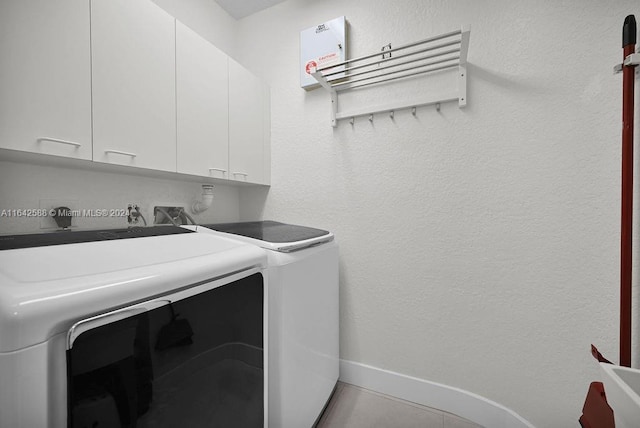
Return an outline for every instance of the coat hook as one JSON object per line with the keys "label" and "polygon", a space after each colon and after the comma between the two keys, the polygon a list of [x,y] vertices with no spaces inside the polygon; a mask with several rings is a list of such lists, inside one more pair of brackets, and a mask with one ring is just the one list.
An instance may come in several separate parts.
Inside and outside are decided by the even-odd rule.
{"label": "coat hook", "polygon": [[416,107],[412,107],[411,115],[412,114],[414,116],[416,116]]}
{"label": "coat hook", "polygon": [[353,125],[355,120],[354,117],[351,117],[350,120],[350,124]]}
{"label": "coat hook", "polygon": [[440,103],[436,103],[435,105],[436,107],[436,111],[439,112],[440,112]]}
{"label": "coat hook", "polygon": [[373,122],[373,114],[370,114],[369,117],[369,119],[367,119],[371,122]]}
{"label": "coat hook", "polygon": [[389,114],[391,119],[393,120],[394,118],[394,112],[392,109]]}

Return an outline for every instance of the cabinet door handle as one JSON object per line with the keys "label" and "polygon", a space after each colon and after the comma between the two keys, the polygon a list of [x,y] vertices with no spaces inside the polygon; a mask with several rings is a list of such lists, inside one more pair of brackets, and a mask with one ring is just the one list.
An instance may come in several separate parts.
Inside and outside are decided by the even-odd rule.
{"label": "cabinet door handle", "polygon": [[207,169],[211,172],[212,171],[219,171],[223,173],[223,174],[227,172],[227,170],[219,168],[209,168]]}
{"label": "cabinet door handle", "polygon": [[58,143],[75,146],[76,147],[80,147],[83,145],[79,143],[66,140],[59,139],[47,137],[42,137],[37,139],[38,142],[46,141]]}
{"label": "cabinet door handle", "polygon": [[235,175],[243,175],[245,178],[248,177],[249,174],[248,173],[238,172],[234,172],[232,173],[235,177]]}
{"label": "cabinet door handle", "polygon": [[132,157],[134,158],[138,155],[137,154],[129,152],[127,152],[116,150],[105,150],[105,154],[113,153],[114,154],[119,154]]}

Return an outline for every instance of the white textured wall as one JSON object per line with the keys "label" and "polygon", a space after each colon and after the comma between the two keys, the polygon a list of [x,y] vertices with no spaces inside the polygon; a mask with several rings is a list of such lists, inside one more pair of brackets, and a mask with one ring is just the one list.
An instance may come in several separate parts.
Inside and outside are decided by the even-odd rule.
{"label": "white textured wall", "polygon": [[[566,1],[290,0],[239,22],[238,59],[271,84],[272,116],[272,190],[244,191],[240,198],[241,218],[261,217],[326,228],[335,232],[341,247],[341,357],[461,388],[500,402],[540,427],[576,427],[590,380],[600,379],[596,363],[588,352],[593,342],[611,359],[617,358],[621,77],[612,75],[612,66],[621,59],[621,26],[626,13],[640,14],[638,1]],[[298,86],[298,32],[343,14],[350,23],[350,57],[377,51],[388,42],[398,45],[471,24],[468,106],[463,110],[449,103],[438,113],[432,108],[419,108],[417,117],[398,111],[394,122],[380,114],[371,125],[366,118],[330,128],[328,95],[320,90],[307,93]],[[380,102],[395,96],[388,88],[379,87]]]}
{"label": "white textured wall", "polygon": [[[75,210],[126,209],[128,204],[138,204],[149,224],[153,224],[153,206],[173,204],[185,207],[190,214],[190,205],[197,199],[201,198],[202,189],[200,182],[142,176],[83,169],[0,161],[0,234],[49,232],[57,228],[52,218],[28,217],[10,217],[1,215],[2,210],[51,208],[53,203],[58,201]],[[239,210],[238,188],[226,185],[215,185],[213,206],[207,211],[194,217],[197,222],[205,223],[239,220]],[[126,217],[101,217],[79,216],[73,220],[73,226],[79,229],[124,228],[128,226]]]}

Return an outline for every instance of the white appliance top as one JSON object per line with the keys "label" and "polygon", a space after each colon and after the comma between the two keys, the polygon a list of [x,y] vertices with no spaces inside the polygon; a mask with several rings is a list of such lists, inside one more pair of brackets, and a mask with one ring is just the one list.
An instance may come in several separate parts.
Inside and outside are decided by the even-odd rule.
{"label": "white appliance top", "polygon": [[0,250],[0,353],[11,351],[45,341],[53,335],[67,331],[71,324],[81,319],[169,293],[178,289],[252,268],[266,266],[266,256],[260,248],[211,234],[181,233],[161,236],[152,236],[98,241]]}
{"label": "white appliance top", "polygon": [[265,249],[281,252],[292,252],[329,242],[334,241],[334,235],[330,232],[320,229],[271,221],[256,221],[252,222],[223,223],[189,227],[191,229],[200,232],[211,230],[216,231],[219,236],[226,236],[249,243],[253,244]]}

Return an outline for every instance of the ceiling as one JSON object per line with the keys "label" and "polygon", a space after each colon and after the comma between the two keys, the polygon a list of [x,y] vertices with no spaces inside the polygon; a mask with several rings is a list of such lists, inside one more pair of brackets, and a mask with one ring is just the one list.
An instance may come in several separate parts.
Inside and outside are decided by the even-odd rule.
{"label": "ceiling", "polygon": [[286,0],[215,0],[227,13],[237,20],[253,14]]}

